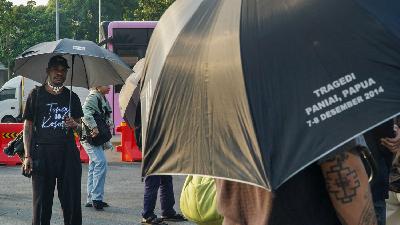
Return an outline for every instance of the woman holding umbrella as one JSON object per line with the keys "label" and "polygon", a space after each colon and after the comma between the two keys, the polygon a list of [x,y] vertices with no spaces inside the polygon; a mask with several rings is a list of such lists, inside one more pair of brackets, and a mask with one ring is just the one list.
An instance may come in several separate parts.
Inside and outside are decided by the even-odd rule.
{"label": "woman holding umbrella", "polygon": [[[88,154],[90,160],[88,170],[87,193],[87,200],[86,207],[93,207],[97,210],[103,210],[103,207],[108,207],[107,203],[103,201],[104,197],[104,188],[107,169],[107,161],[105,155],[104,150],[114,148],[109,140],[106,143],[98,145],[91,142],[87,138],[82,141],[82,145]],[[97,86],[99,87],[92,88],[83,106],[83,110],[84,114],[83,121],[84,124],[82,134],[83,137],[95,138],[99,133],[99,128],[94,117],[95,114],[100,115],[110,129],[113,125],[111,114],[111,108],[109,103],[105,97],[105,95],[109,93],[110,89],[108,86]]]}

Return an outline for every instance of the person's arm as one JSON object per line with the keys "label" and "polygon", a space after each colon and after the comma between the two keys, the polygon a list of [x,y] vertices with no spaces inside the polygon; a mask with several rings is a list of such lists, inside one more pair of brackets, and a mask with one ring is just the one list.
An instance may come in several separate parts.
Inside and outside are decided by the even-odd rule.
{"label": "person's arm", "polygon": [[74,130],[79,133],[82,132],[82,122],[81,118],[77,118],[79,119],[74,119],[74,120],[76,123],[76,128],[75,126]]}
{"label": "person's arm", "polygon": [[395,154],[400,151],[400,130],[398,126],[399,125],[394,125],[394,130],[396,134],[397,135],[393,138],[382,138],[381,140],[381,144],[391,151],[391,152]]}
{"label": "person's arm", "polygon": [[31,141],[33,133],[33,122],[29,120],[25,120],[24,122],[23,133],[23,140],[25,155],[24,161],[23,163],[25,172],[30,173],[32,172],[32,159],[30,153]]}
{"label": "person's arm", "polygon": [[24,153],[23,166],[24,172],[30,174],[32,171],[32,162],[33,162],[30,154],[31,142],[33,134],[33,126],[34,116],[33,109],[35,105],[33,103],[35,102],[34,97],[37,96],[37,92],[35,92],[39,89],[34,88],[30,93],[27,98],[27,100],[25,104],[23,115],[22,117],[24,121],[23,132],[23,137]]}
{"label": "person's arm", "polygon": [[82,129],[81,124],[81,119],[79,118],[75,119],[77,118],[68,117],[67,119],[66,117],[65,123],[67,128],[71,128],[75,130],[76,131],[80,131]]}
{"label": "person's arm", "polygon": [[343,225],[377,225],[377,221],[371,194],[370,187],[368,181],[368,177],[363,164],[358,154],[352,151],[345,151],[334,156],[320,164],[323,174],[325,178],[326,186],[328,192],[332,203],[339,219]]}
{"label": "person's arm", "polygon": [[95,121],[93,116],[97,111],[97,114],[100,110],[98,108],[98,98],[96,94],[89,94],[86,99],[84,104],[82,108],[83,112],[82,122],[91,130],[86,132],[90,132],[91,136],[94,137],[99,133],[96,122]]}
{"label": "person's arm", "polygon": [[114,128],[115,125],[113,120],[112,113],[112,109],[109,102],[108,102],[107,98],[103,97],[108,113],[106,113],[106,121],[107,125],[111,128],[110,129]]}
{"label": "person's arm", "polygon": [[65,124],[67,128],[70,128],[80,135],[81,135],[82,131],[82,119],[80,119],[84,116],[83,111],[79,97],[75,94],[77,93],[72,93],[73,96],[71,106],[71,110],[70,117],[67,117],[65,120]]}
{"label": "person's arm", "polygon": [[99,113],[98,105],[97,101],[98,101],[97,95],[95,94],[89,94],[86,99],[84,104],[82,108],[83,112],[83,117],[82,119],[85,124],[90,128],[88,129],[92,129],[96,127],[97,127],[97,125],[95,121],[93,116],[95,113]]}

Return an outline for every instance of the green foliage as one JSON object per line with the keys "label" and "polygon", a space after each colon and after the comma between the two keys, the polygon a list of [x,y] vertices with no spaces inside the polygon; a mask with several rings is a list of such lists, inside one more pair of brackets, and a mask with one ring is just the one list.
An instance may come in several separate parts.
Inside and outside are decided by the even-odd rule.
{"label": "green foliage", "polygon": [[0,36],[0,62],[4,63],[6,66],[8,62],[10,57],[10,52],[12,48],[12,46],[10,42],[12,42],[12,35],[8,31],[12,25],[12,17],[11,19],[12,11],[12,3],[5,0],[0,0],[0,31],[1,29]]}
{"label": "green foliage", "polygon": [[154,20],[152,21],[156,21],[159,20],[161,16],[165,11],[175,0],[139,0],[139,6],[135,11],[135,15],[138,20],[149,21]]}
{"label": "green foliage", "polygon": [[[26,6],[21,5],[17,6],[6,0],[0,0],[0,62],[8,66],[9,64],[11,71],[16,57],[29,47],[42,42],[55,40],[55,0],[49,0],[47,6],[37,6],[35,1],[28,1]],[[81,40],[89,40],[97,42],[98,36],[98,6],[99,0],[59,0],[60,34],[60,38],[71,38]],[[138,5],[138,0],[124,0],[112,1],[102,0],[102,17],[102,21],[129,20],[135,20],[134,12]]]}
{"label": "green foliage", "polygon": [[16,57],[26,49],[40,42],[52,40],[52,25],[50,17],[45,13],[46,9],[45,6],[35,7],[35,1],[29,1],[27,5],[12,6],[11,2],[8,2],[4,0],[0,0],[0,28],[2,31],[0,35],[0,62],[2,62],[6,65],[13,66],[15,57]]}
{"label": "green foliage", "polygon": [[[99,0],[59,0],[60,30],[60,39],[65,37],[82,40],[98,41],[98,10]],[[101,3],[102,10],[101,11],[102,21],[129,20],[134,20],[133,9],[137,7],[137,0],[106,1],[102,0]],[[55,15],[55,0],[49,0],[48,7],[48,13]]]}

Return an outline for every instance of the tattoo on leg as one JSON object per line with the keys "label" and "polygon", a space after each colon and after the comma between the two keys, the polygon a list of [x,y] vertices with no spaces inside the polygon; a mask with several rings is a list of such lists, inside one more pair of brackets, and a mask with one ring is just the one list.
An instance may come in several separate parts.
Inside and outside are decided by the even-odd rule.
{"label": "tattoo on leg", "polygon": [[329,193],[335,196],[335,198],[343,203],[351,203],[356,195],[358,190],[360,186],[360,181],[357,174],[355,170],[345,165],[345,161],[349,158],[348,152],[344,152],[335,156],[330,162],[335,162],[335,165],[332,165],[327,172],[325,172],[327,187]]}

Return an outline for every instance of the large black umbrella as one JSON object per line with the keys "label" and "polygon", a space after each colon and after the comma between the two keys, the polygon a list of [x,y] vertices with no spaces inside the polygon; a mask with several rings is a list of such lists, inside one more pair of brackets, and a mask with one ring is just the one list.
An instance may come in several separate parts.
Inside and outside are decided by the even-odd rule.
{"label": "large black umbrella", "polygon": [[66,86],[70,84],[72,80],[74,86],[89,88],[97,86],[116,84],[123,84],[126,79],[132,71],[129,66],[125,63],[115,54],[97,45],[93,41],[65,39],[61,39],[56,41],[40,43],[24,51],[16,60],[15,73],[39,82],[43,82],[46,78],[46,74],[45,69],[50,58],[55,55],[61,55],[68,60],[68,64],[73,68],[67,72]]}
{"label": "large black umbrella", "polygon": [[154,31],[146,57],[144,81],[141,94],[144,154],[143,175],[158,174],[201,174],[244,182],[270,189],[276,188],[296,173],[356,136],[397,115],[400,111],[400,1],[396,0],[223,0],[177,0],[165,13]]}

